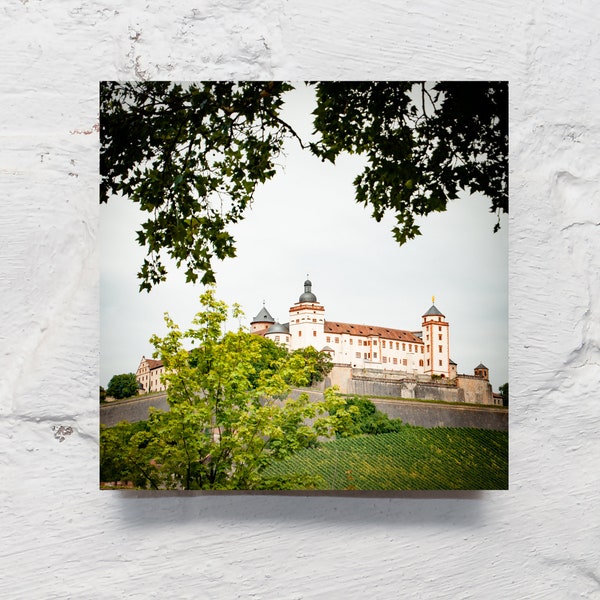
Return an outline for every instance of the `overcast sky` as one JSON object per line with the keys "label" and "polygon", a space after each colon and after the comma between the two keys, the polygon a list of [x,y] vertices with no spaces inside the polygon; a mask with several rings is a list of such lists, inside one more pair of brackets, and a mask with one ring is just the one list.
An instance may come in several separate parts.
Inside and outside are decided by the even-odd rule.
{"label": "overcast sky", "polygon": [[[352,181],[363,165],[359,157],[341,156],[335,165],[322,162],[291,140],[276,177],[257,189],[255,200],[244,221],[231,229],[237,243],[237,258],[215,263],[217,280],[217,296],[228,303],[241,303],[249,323],[264,304],[275,319],[287,323],[289,307],[297,302],[308,274],[317,298],[324,306],[327,320],[414,330],[421,329],[421,316],[434,302],[450,323],[450,356],[458,365],[458,372],[470,374],[481,361],[489,368],[493,390],[508,380],[508,218],[502,217],[500,232],[492,232],[497,217],[489,212],[489,200],[481,195],[466,196],[450,203],[447,211],[420,219],[422,235],[400,248],[390,232],[395,223],[392,214],[377,224],[367,209],[355,203]],[[185,276],[170,265],[168,280],[147,293],[138,291],[139,282],[136,276],[146,252],[135,241],[138,225],[146,218],[131,201],[113,197],[100,211],[101,328],[100,384],[106,387],[113,374],[135,372],[142,356],[151,357],[153,349],[148,340],[153,333],[164,334],[163,312],[167,311],[184,328],[199,309],[200,285],[185,284]],[[312,91],[300,85],[298,90],[288,95],[285,116],[304,140],[311,134]]]}

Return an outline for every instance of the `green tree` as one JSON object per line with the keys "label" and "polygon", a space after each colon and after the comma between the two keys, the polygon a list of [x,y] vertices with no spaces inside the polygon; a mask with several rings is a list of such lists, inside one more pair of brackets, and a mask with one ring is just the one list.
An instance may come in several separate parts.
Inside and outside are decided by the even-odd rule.
{"label": "green tree", "polygon": [[344,409],[352,422],[352,426],[346,430],[346,434],[358,435],[367,434],[375,434],[390,433],[399,431],[406,426],[400,419],[390,419],[388,415],[378,410],[376,406],[371,400],[357,396],[346,399]]}
{"label": "green tree", "polygon": [[499,393],[501,394],[503,401],[503,405],[508,407],[509,403],[509,384],[507,381],[506,383],[500,386],[499,387]]}
{"label": "green tree", "polygon": [[115,375],[111,378],[106,389],[107,395],[118,399],[126,398],[137,395],[139,387],[135,374],[131,373]]}
{"label": "green tree", "polygon": [[101,386],[99,386],[99,396],[100,402],[101,402],[105,401],[107,394],[106,390]]}
{"label": "green tree", "polygon": [[[229,312],[227,306],[215,298],[213,289],[200,296],[203,308],[195,317],[190,329],[183,331],[165,314],[168,334],[164,337],[153,336],[152,341],[165,366],[169,412],[152,410],[146,428],[132,434],[123,442],[128,449],[119,453],[127,457],[127,472],[130,479],[163,489],[263,489],[271,487],[299,486],[299,481],[266,480],[261,473],[269,463],[316,444],[320,436],[329,437],[341,432],[350,425],[350,414],[342,408],[345,402],[333,389],[326,390],[323,402],[311,402],[306,393],[294,398],[288,397],[291,386],[308,384],[318,363],[300,353],[279,352],[273,344],[245,331],[221,333]],[[138,464],[143,465],[143,471],[129,468]],[[240,315],[238,306],[232,312],[237,319]],[[117,444],[107,448],[114,454]],[[184,343],[193,347],[186,350]]]}
{"label": "green tree", "polygon": [[137,203],[148,218],[137,233],[138,242],[148,250],[139,273],[140,289],[147,290],[166,278],[164,252],[186,269],[187,281],[215,282],[212,260],[235,256],[235,244],[228,227],[244,218],[258,185],[272,178],[285,141],[291,138],[321,159],[333,162],[343,152],[362,154],[366,159],[365,169],[354,181],[357,201],[371,207],[374,219],[380,220],[387,211],[395,215],[394,238],[401,244],[421,233],[414,217],[446,210],[447,202],[456,198],[459,190],[484,193],[491,202],[490,210],[498,214],[508,211],[508,88],[506,82],[324,82],[311,84],[316,90],[316,106],[313,112],[316,141],[302,140],[280,114],[285,95],[294,86],[280,82],[208,82],[186,85],[167,82],[102,82],[100,89],[100,139],[101,203],[118,193]]}

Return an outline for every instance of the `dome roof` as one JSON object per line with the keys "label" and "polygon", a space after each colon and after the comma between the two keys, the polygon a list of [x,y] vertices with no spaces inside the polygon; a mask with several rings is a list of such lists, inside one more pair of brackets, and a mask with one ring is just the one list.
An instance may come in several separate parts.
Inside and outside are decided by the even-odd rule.
{"label": "dome roof", "polygon": [[315,295],[311,292],[304,292],[299,298],[299,302],[317,302],[317,299]]}
{"label": "dome roof", "polygon": [[317,298],[311,291],[312,283],[308,278],[304,283],[304,292],[299,298],[299,303],[308,302],[317,302]]}
{"label": "dome roof", "polygon": [[274,323],[274,324],[270,326],[266,333],[266,334],[281,333],[289,334],[289,329],[285,325],[278,323]]}

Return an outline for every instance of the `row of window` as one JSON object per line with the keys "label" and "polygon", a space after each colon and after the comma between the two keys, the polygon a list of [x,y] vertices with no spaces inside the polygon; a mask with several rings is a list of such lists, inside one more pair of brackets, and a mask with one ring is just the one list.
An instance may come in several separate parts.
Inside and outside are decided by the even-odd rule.
{"label": "row of window", "polygon": [[[441,341],[443,340],[443,338],[442,334],[438,334],[438,340]],[[426,334],[426,341],[429,341],[429,334]]]}
{"label": "row of window", "polygon": [[[443,351],[443,346],[441,345],[438,346],[438,350],[441,354]],[[430,346],[428,345],[426,345],[426,351],[429,352]]]}
{"label": "row of window", "polygon": [[[377,340],[366,340],[358,339],[358,345],[361,346],[377,346]],[[381,345],[382,349],[388,347],[390,349],[394,349],[394,342],[382,340]],[[424,347],[414,344],[414,352],[419,352],[419,347],[421,353],[424,353]],[[413,344],[409,342],[408,347],[408,351],[413,353]],[[332,339],[332,336],[326,336],[326,343],[331,343]],[[395,349],[400,351],[400,343],[395,341]],[[402,343],[402,351],[406,351],[407,343]],[[353,345],[353,338],[349,338],[349,345]],[[334,340],[335,343],[339,343],[339,337],[335,337]],[[316,331],[313,331],[313,335],[317,336],[316,335]],[[385,346],[387,342],[388,346]]]}

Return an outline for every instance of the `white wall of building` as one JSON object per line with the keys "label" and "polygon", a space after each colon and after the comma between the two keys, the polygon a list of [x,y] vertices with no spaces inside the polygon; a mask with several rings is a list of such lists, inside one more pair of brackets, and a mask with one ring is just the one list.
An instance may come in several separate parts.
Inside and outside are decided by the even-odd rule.
{"label": "white wall of building", "polygon": [[[599,593],[598,434],[598,345],[600,320],[598,162],[600,147],[597,23],[597,2],[460,2],[326,2],[165,2],[90,3],[25,1],[6,3],[3,13],[2,141],[0,155],[3,209],[0,215],[3,315],[0,393],[2,556],[0,597],[13,599],[104,598],[313,599],[380,597],[522,599],[597,598]],[[428,493],[323,497],[236,494],[163,496],[98,490],[98,280],[97,259],[98,79],[309,79],[508,79],[511,87],[510,358],[511,411],[510,491],[477,493]]]}

